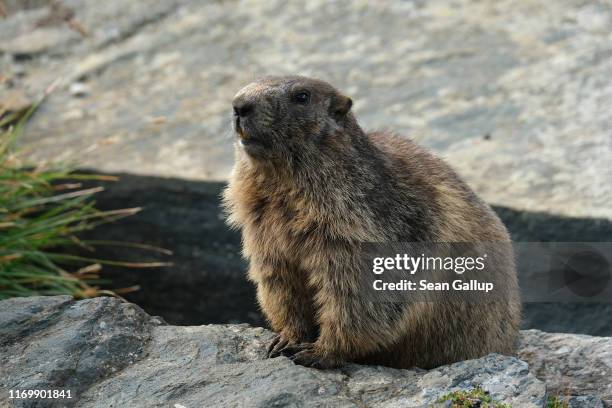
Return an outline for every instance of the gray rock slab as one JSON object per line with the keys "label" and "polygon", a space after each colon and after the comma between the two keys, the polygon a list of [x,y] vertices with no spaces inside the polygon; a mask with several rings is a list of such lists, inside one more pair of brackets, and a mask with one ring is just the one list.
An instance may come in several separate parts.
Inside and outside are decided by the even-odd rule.
{"label": "gray rock slab", "polygon": [[[448,392],[480,386],[489,391],[494,398],[521,407],[542,407],[546,394],[546,386],[529,372],[527,363],[516,358],[492,354],[479,359],[461,362],[431,370],[400,370],[375,366],[348,365],[342,369],[324,371],[297,366],[285,358],[265,359],[265,349],[273,334],[267,330],[246,325],[216,325],[185,327],[164,325],[160,320],[146,315],[139,307],[110,298],[100,298],[76,302],[67,297],[39,298],[0,301],[0,326],[3,335],[0,339],[0,405],[5,404],[9,389],[72,389],[73,400],[43,401],[51,406],[106,407],[210,407],[270,407],[274,406],[317,407],[421,407],[433,403]],[[12,400],[13,407],[49,406],[33,400]]]}
{"label": "gray rock slab", "polygon": [[524,330],[522,333],[519,357],[529,363],[530,369],[538,378],[546,382],[550,394],[558,395],[581,395],[586,396],[573,402],[578,406],[592,406],[588,404],[579,405],[581,400],[587,401],[589,394],[596,396],[595,402],[600,398],[606,406],[612,406],[612,337],[598,337],[574,334],[548,333],[537,330]]}
{"label": "gray rock slab", "polygon": [[599,397],[593,396],[571,396],[564,399],[564,401],[567,401],[568,408],[581,408],[585,407],[594,408],[605,408],[603,401]]}
{"label": "gray rock slab", "polygon": [[[612,125],[608,102],[612,99],[612,7],[609,2],[559,1],[543,3],[536,0],[483,2],[474,0],[394,1],[285,2],[281,1],[109,1],[63,0],[90,34],[85,38],[61,24],[32,29],[47,12],[38,1],[0,21],[0,72],[9,79],[0,84],[0,95],[10,86],[36,96],[57,78],[61,83],[33,121],[24,142],[32,160],[72,160],[99,170],[209,180],[226,180],[232,164],[231,98],[238,89],[260,74],[302,73],[327,79],[354,99],[356,113],[365,129],[388,128],[410,136],[446,158],[487,201],[523,210],[551,212],[565,215],[612,218],[612,165]],[[87,93],[74,95],[74,82],[87,87]]]}
{"label": "gray rock slab", "polygon": [[[0,402],[7,400],[10,389],[34,390],[62,389],[70,390],[73,396],[83,393],[91,384],[122,370],[141,358],[150,336],[150,326],[161,322],[147,315],[137,306],[108,298],[102,298],[73,302],[69,296],[13,299],[1,302],[0,313]],[[33,402],[13,400],[16,406],[32,406]]]}

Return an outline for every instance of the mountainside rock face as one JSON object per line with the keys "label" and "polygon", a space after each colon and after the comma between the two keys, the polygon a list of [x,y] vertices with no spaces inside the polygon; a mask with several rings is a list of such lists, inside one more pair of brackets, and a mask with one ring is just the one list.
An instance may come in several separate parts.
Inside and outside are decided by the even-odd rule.
{"label": "mountainside rock face", "polygon": [[[137,306],[110,298],[99,298],[75,302],[68,297],[59,296],[7,300],[0,303],[0,406],[30,407],[39,406],[118,407],[194,407],[211,406],[234,407],[310,406],[351,407],[420,407],[434,403],[442,396],[452,391],[482,387],[496,400],[517,407],[543,407],[547,396],[545,381],[553,391],[573,396],[573,406],[602,406],[612,403],[610,381],[612,338],[550,334],[535,331],[524,332],[520,355],[522,359],[492,354],[479,359],[461,362],[431,370],[400,370],[382,367],[349,365],[339,370],[323,371],[296,366],[284,357],[273,359],[264,358],[266,346],[274,334],[266,330],[245,325],[169,326],[157,318],[148,316]],[[8,400],[9,389],[71,389],[72,400]]]}
{"label": "mountainside rock face", "polygon": [[54,20],[45,0],[7,2],[8,18],[0,20],[0,71],[6,80],[0,82],[0,94],[11,89],[34,96],[59,78],[61,84],[34,120],[27,142],[35,159],[78,159],[84,166],[110,171],[205,180],[226,179],[232,164],[231,97],[244,85],[260,75],[298,73],[325,78],[354,98],[356,113],[365,129],[388,128],[412,137],[447,158],[487,201],[529,211],[545,211],[563,215],[612,218],[612,177],[609,102],[612,98],[612,4],[607,1],[582,1],[501,0],[486,2],[476,0],[334,1],[315,0],[306,2],[243,0],[215,1],[185,0],[109,1],[62,0],[61,16],[72,10],[75,22],[89,33],[87,37]]}
{"label": "mountainside rock face", "polygon": [[[231,100],[236,91],[259,75],[298,73],[327,79],[354,99],[354,111],[365,129],[389,129],[410,137],[446,159],[486,201],[494,205],[516,241],[605,242],[612,241],[612,144],[609,102],[612,98],[612,7],[610,2],[511,0],[484,1],[476,0],[357,0],[290,2],[279,0],[106,0],[3,0],[8,15],[0,20],[0,112],[24,109],[54,81],[60,83],[32,119],[22,140],[26,158],[36,164],[48,160],[68,160],[99,172],[121,172],[124,179],[99,197],[99,204],[109,209],[131,206],[145,207],[145,212],[122,222],[93,231],[92,240],[122,239],[153,244],[173,250],[175,267],[143,271],[106,268],[104,272],[119,286],[140,285],[144,290],[129,295],[129,300],[175,324],[247,322],[261,326],[252,285],[245,281],[239,236],[225,227],[218,207],[220,191],[233,163]],[[612,335],[612,302],[601,304],[525,304],[523,326],[551,331]],[[121,249],[105,250],[109,259],[122,259]]]}

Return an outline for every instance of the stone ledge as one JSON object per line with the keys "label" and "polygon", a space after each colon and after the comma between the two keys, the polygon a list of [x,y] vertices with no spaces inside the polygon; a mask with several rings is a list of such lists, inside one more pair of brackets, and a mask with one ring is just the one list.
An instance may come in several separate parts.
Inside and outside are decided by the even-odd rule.
{"label": "stone ledge", "polygon": [[[561,386],[569,384],[576,401],[612,402],[609,384],[612,338],[545,333],[535,330],[523,331],[520,359],[494,354],[429,370],[400,370],[376,366],[349,365],[339,370],[323,371],[296,366],[284,357],[264,359],[266,345],[274,335],[269,331],[244,325],[169,326],[159,319],[148,315],[137,306],[110,297],[75,301],[66,296],[10,299],[0,302],[0,394],[6,397],[9,389],[70,388],[79,407],[224,406],[267,407],[271,406],[418,407],[433,403],[441,396],[451,391],[479,386],[490,392],[496,400],[520,407],[542,407],[547,396],[545,379],[552,390],[568,390]],[[16,401],[15,406],[34,406],[31,400]]]}

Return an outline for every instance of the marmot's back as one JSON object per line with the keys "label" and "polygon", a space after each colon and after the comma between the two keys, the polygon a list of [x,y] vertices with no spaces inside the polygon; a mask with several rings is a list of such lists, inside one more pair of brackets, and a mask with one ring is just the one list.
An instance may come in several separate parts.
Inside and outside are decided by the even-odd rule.
{"label": "marmot's back", "polygon": [[394,175],[408,192],[418,189],[421,200],[429,207],[431,219],[429,224],[433,230],[431,240],[437,242],[505,242],[511,240],[500,218],[491,210],[490,206],[480,199],[447,163],[409,139],[393,134],[382,132],[372,132],[367,135],[373,146],[381,150],[390,161]]}
{"label": "marmot's back", "polygon": [[[456,361],[479,357],[488,353],[514,354],[520,322],[520,299],[510,238],[502,222],[487,204],[481,200],[445,162],[410,140],[396,135],[380,132],[368,133],[368,138],[389,160],[393,176],[399,180],[398,187],[408,192],[418,190],[420,200],[425,202],[429,241],[445,243],[482,243],[494,252],[492,261],[496,268],[486,271],[494,274],[493,280],[502,285],[500,297],[486,302],[467,300],[451,296],[439,296],[435,301],[411,303],[402,316],[402,325],[410,329],[392,346],[381,352],[377,351],[362,357],[358,361],[397,367],[415,367],[430,368]],[[390,241],[401,240],[401,236],[389,237]],[[397,224],[386,228],[397,230]],[[380,223],[386,223],[386,219],[380,219]],[[413,222],[407,221],[408,227]]]}

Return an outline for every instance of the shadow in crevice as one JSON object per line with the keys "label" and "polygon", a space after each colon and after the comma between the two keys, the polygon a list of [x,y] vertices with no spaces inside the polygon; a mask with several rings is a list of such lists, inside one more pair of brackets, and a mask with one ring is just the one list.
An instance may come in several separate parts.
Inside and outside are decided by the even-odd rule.
{"label": "shadow in crevice", "polygon": [[[225,183],[120,174],[120,182],[105,184],[106,190],[97,197],[98,207],[104,209],[143,206],[144,210],[138,214],[113,224],[104,225],[89,233],[89,238],[135,242],[159,246],[173,251],[172,267],[139,270],[111,267],[105,267],[104,276],[113,279],[113,288],[140,284],[141,290],[127,295],[128,300],[137,303],[149,313],[164,317],[169,323],[183,325],[214,323],[245,322],[255,325],[266,324],[257,307],[253,285],[246,279],[246,264],[240,257],[240,235],[226,227],[220,205],[220,196]],[[518,211],[509,208],[496,206],[495,210],[506,224],[515,241],[603,242],[612,240],[612,222],[603,219],[571,218],[542,213]],[[578,304],[534,303],[525,305],[523,327],[549,331],[576,332],[599,335],[612,335],[612,304]],[[113,259],[168,261],[168,257],[126,248],[99,247],[95,256]]]}
{"label": "shadow in crevice", "polygon": [[220,206],[220,197],[223,187],[223,183],[192,181],[178,179],[119,174],[120,182],[103,183],[105,191],[96,196],[97,207],[102,210],[135,207],[144,207],[140,213],[111,224],[103,225],[83,235],[84,239],[125,241],[156,246],[172,250],[172,256],[122,247],[96,247],[96,257],[106,259],[118,259],[136,262],[147,261],[173,262],[173,266],[148,269],[135,269],[105,266],[103,277],[112,279],[112,287],[126,287],[138,284],[142,289],[124,296],[129,300],[141,306],[150,314],[162,316],[169,324],[190,325],[211,323],[246,322],[257,325],[264,325],[265,321],[259,312],[251,283],[246,280],[246,264],[240,255],[240,237],[238,233],[229,229],[225,223]]}

